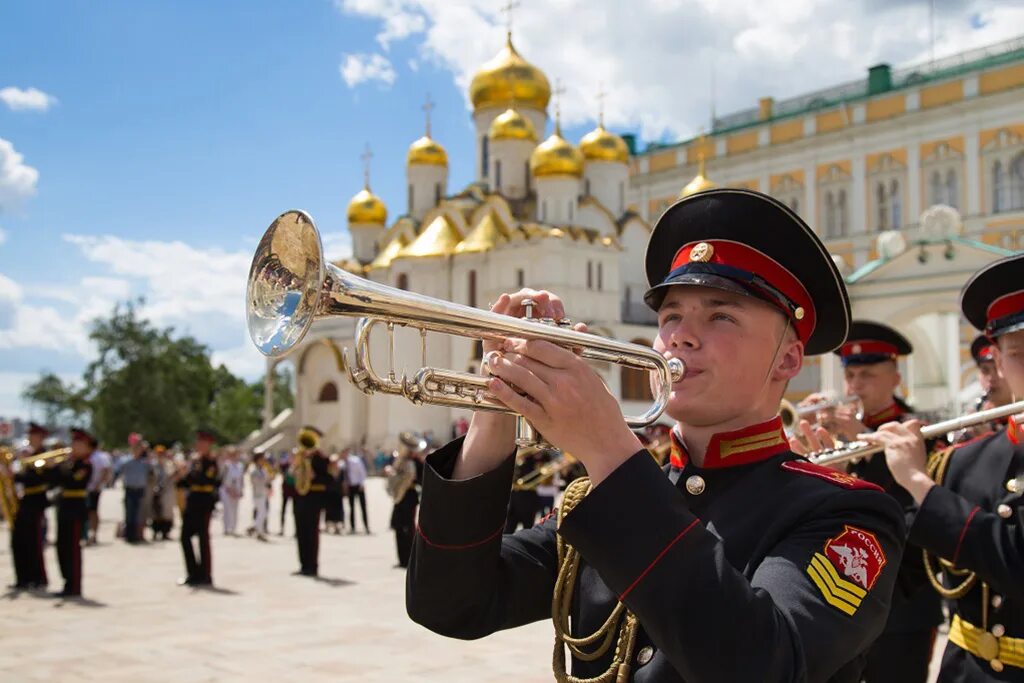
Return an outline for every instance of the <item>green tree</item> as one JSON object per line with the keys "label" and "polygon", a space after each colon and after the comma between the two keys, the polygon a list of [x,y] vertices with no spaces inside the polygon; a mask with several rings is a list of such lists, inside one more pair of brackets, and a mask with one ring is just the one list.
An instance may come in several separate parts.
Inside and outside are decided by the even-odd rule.
{"label": "green tree", "polygon": [[36,381],[23,389],[21,396],[25,401],[39,408],[43,413],[43,421],[52,428],[68,426],[73,422],[81,419],[88,411],[88,404],[81,392],[72,385],[64,383],[55,373],[44,371]]}

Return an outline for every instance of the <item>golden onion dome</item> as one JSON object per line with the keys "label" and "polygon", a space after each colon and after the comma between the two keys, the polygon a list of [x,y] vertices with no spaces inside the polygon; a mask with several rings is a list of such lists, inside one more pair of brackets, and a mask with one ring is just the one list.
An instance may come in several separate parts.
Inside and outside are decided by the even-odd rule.
{"label": "golden onion dome", "polygon": [[582,176],[584,161],[583,156],[577,148],[562,137],[559,129],[556,125],[555,132],[546,140],[535,148],[530,158],[530,172],[536,178],[550,176],[565,175]]}
{"label": "golden onion dome", "polygon": [[443,146],[437,142],[428,135],[424,135],[413,143],[409,148],[407,155],[407,165],[431,165],[448,167],[448,159],[446,151]]}
{"label": "golden onion dome", "polygon": [[605,161],[623,163],[627,163],[629,159],[629,150],[624,140],[619,136],[606,130],[603,125],[599,125],[596,129],[584,136],[580,143],[580,149],[586,161]]}
{"label": "golden onion dome", "polygon": [[700,192],[716,188],[718,186],[706,177],[705,172],[705,162],[702,154],[699,158],[699,166],[698,173],[680,192],[676,199],[685,198]]}
{"label": "golden onion dome", "polygon": [[370,191],[367,186],[354,196],[349,203],[347,211],[347,219],[350,224],[367,224],[384,225],[387,220],[387,210],[384,202]]}
{"label": "golden onion dome", "polygon": [[514,49],[510,34],[503,49],[493,58],[482,66],[472,79],[470,87],[470,97],[475,110],[491,107],[507,107],[515,104],[545,111],[551,96],[551,86],[545,74],[539,69],[528,62]]}
{"label": "golden onion dome", "polygon": [[535,128],[530,120],[523,116],[516,109],[510,108],[495,118],[489,129],[488,135],[491,140],[524,140],[537,143],[538,137]]}

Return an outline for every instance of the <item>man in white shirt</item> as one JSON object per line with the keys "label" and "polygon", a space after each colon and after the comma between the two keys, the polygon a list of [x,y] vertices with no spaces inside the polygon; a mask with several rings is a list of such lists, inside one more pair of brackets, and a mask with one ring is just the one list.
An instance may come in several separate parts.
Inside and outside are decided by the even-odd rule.
{"label": "man in white shirt", "polygon": [[368,523],[365,492],[364,486],[367,476],[367,468],[361,450],[353,448],[346,457],[345,470],[348,486],[348,497],[350,512],[350,533],[356,534],[355,499],[359,499],[363,523],[366,534],[370,534]]}
{"label": "man in white shirt", "polygon": [[90,457],[90,462],[92,466],[92,474],[87,489],[87,504],[88,514],[87,545],[93,545],[97,543],[99,521],[98,512],[99,499],[102,491],[109,483],[112,477],[112,459],[109,453],[101,450],[95,450]]}
{"label": "man in white shirt", "polygon": [[223,515],[224,535],[229,536],[235,536],[237,523],[239,502],[242,496],[244,477],[244,469],[239,459],[238,449],[228,448],[220,495],[223,506]]}

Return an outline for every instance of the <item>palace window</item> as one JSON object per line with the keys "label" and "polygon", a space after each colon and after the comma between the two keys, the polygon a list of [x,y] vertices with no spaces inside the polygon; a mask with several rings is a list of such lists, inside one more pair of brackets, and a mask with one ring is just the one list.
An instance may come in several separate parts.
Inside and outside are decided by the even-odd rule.
{"label": "palace window", "polygon": [[470,270],[467,275],[468,275],[467,287],[468,293],[468,305],[472,307],[477,307],[477,275],[476,270]]}
{"label": "palace window", "polygon": [[[620,370],[621,396],[623,400],[640,401],[651,401],[653,398],[650,385],[649,372],[623,366]],[[632,339],[632,343],[648,347],[652,346],[650,340],[638,339]]]}
{"label": "palace window", "polygon": [[906,169],[904,164],[891,154],[883,154],[868,170],[868,186],[871,187],[872,209],[874,228],[878,231],[901,228],[903,221],[903,202],[902,183]]}
{"label": "palace window", "polygon": [[337,385],[333,382],[326,382],[321,388],[318,397],[318,402],[320,403],[337,402],[339,397]]}
{"label": "palace window", "polygon": [[824,235],[826,239],[842,238],[848,236],[849,210],[847,198],[852,180],[850,174],[844,170],[837,164],[832,164],[818,181],[818,206],[820,207],[817,220],[824,223]]}
{"label": "palace window", "polygon": [[944,142],[936,145],[933,151],[922,160],[922,167],[927,183],[927,201],[929,205],[945,205],[959,209],[960,205],[959,173],[963,163],[963,155]]}
{"label": "palace window", "polygon": [[791,175],[787,174],[781,177],[771,188],[771,194],[781,202],[790,208],[799,215],[800,209],[800,205],[804,190],[803,184]]}
{"label": "palace window", "polygon": [[890,182],[889,203],[891,214],[890,226],[894,229],[899,229],[902,225],[902,198],[899,181],[894,179]]}
{"label": "palace window", "polygon": [[1010,129],[1001,129],[982,150],[987,185],[991,190],[989,212],[994,213],[1024,210],[1024,140]]}
{"label": "palace window", "polygon": [[397,275],[396,283],[396,287],[399,289],[409,291],[409,275],[405,273],[401,273]]}

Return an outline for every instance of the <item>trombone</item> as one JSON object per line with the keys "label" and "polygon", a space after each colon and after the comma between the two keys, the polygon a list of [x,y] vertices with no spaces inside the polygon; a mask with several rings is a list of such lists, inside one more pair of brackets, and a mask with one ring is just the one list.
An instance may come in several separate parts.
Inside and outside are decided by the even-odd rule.
{"label": "trombone", "polygon": [[[426,332],[454,335],[484,341],[502,341],[510,337],[543,340],[577,351],[584,359],[613,363],[654,373],[654,401],[645,413],[624,418],[632,429],[653,423],[666,408],[673,383],[683,376],[685,368],[679,359],[667,359],[650,348],[567,329],[564,322],[532,317],[530,305],[524,305],[528,318],[518,319],[386,286],[348,273],[325,261],[320,237],[312,219],[302,211],[287,211],[274,220],[262,238],[251,265],[247,288],[247,325],[252,340],[262,353],[273,358],[285,355],[300,342],[315,319],[340,316],[361,318],[356,326],[354,354],[350,360],[347,348],[343,356],[348,379],[361,391],[402,396],[416,404],[427,404],[516,414],[487,391],[488,378],[473,374],[426,366]],[[420,332],[423,366],[412,377],[396,375],[394,367],[394,327],[409,327]],[[392,368],[384,377],[374,369],[370,355],[370,333],[377,325],[386,327]],[[517,416],[517,444],[521,446],[543,444],[537,433],[521,416]]]}
{"label": "trombone", "polygon": [[[968,428],[987,422],[1004,418],[1024,411],[1024,400],[940,422],[921,428],[921,435],[925,440],[940,437],[950,432]],[[822,451],[809,457],[814,464],[831,466],[857,460],[876,453],[884,451],[884,447],[861,441],[854,441],[836,448]]]}

